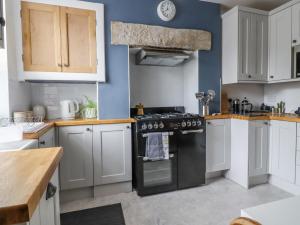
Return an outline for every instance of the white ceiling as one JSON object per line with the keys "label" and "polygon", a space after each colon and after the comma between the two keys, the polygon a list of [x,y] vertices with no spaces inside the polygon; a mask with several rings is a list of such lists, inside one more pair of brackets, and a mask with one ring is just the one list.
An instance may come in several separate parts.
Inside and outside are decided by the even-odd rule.
{"label": "white ceiling", "polygon": [[231,8],[237,5],[239,5],[251,7],[264,10],[271,10],[291,0],[204,0],[202,1],[217,3],[221,4],[224,7],[228,9],[229,8]]}

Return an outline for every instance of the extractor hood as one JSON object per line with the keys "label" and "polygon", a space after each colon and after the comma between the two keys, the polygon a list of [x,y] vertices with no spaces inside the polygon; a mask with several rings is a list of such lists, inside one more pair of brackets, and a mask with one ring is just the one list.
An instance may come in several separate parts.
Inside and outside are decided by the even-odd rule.
{"label": "extractor hood", "polygon": [[174,67],[179,65],[187,61],[191,56],[191,52],[186,51],[182,50],[159,49],[158,49],[141,49],[136,55],[136,65],[140,65],[163,66]]}

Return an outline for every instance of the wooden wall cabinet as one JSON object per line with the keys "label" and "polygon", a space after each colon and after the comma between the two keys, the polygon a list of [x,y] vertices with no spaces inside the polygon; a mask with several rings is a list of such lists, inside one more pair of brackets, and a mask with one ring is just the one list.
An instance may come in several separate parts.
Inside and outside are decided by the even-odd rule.
{"label": "wooden wall cabinet", "polygon": [[[15,14],[19,6],[21,13],[21,17],[16,19],[16,46],[18,66],[18,71],[20,74],[20,80],[70,81],[97,81],[101,82],[105,81],[104,38],[104,10],[102,4],[70,0],[61,2],[53,0],[47,0],[45,5],[42,0],[41,3],[17,0]],[[20,38],[18,35],[18,30],[20,33]]]}

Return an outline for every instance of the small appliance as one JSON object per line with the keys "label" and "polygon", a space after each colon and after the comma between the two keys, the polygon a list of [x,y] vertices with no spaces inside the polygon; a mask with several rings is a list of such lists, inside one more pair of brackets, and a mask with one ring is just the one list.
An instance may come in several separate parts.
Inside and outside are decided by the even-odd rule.
{"label": "small appliance", "polygon": [[67,100],[65,100],[60,102],[61,110],[61,118],[66,120],[70,120],[75,119],[75,114],[79,112],[79,105],[77,101]]}

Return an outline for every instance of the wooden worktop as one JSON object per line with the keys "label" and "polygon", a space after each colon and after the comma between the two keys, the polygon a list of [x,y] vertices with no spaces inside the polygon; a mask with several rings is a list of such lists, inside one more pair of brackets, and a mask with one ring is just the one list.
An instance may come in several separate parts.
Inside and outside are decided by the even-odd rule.
{"label": "wooden worktop", "polygon": [[52,176],[58,165],[63,153],[62,148],[51,148],[40,150],[41,149],[18,151],[4,152],[0,152],[0,225],[6,225],[18,223],[23,223],[29,221],[39,202]]}
{"label": "wooden worktop", "polygon": [[135,119],[129,118],[125,119],[105,119],[101,120],[97,119],[85,119],[65,120],[58,120],[48,121],[46,126],[44,128],[37,132],[33,133],[24,133],[23,138],[26,139],[39,139],[43,134],[47,133],[50,129],[54,127],[69,126],[89,125],[90,125],[112,124],[132,123],[136,122]]}
{"label": "wooden worktop", "polygon": [[92,125],[111,124],[115,124],[130,123],[134,123],[135,121],[135,120],[131,118],[128,118],[124,119],[84,119],[66,120],[57,120],[53,121],[55,126],[57,127],[64,126],[70,126],[87,125]]}
{"label": "wooden worktop", "polygon": [[291,122],[300,122],[300,116],[299,116],[295,114],[268,114],[268,113],[262,116],[253,116],[234,114],[218,114],[214,116],[210,115],[205,117],[206,120],[223,119],[231,119],[250,120],[275,120]]}

